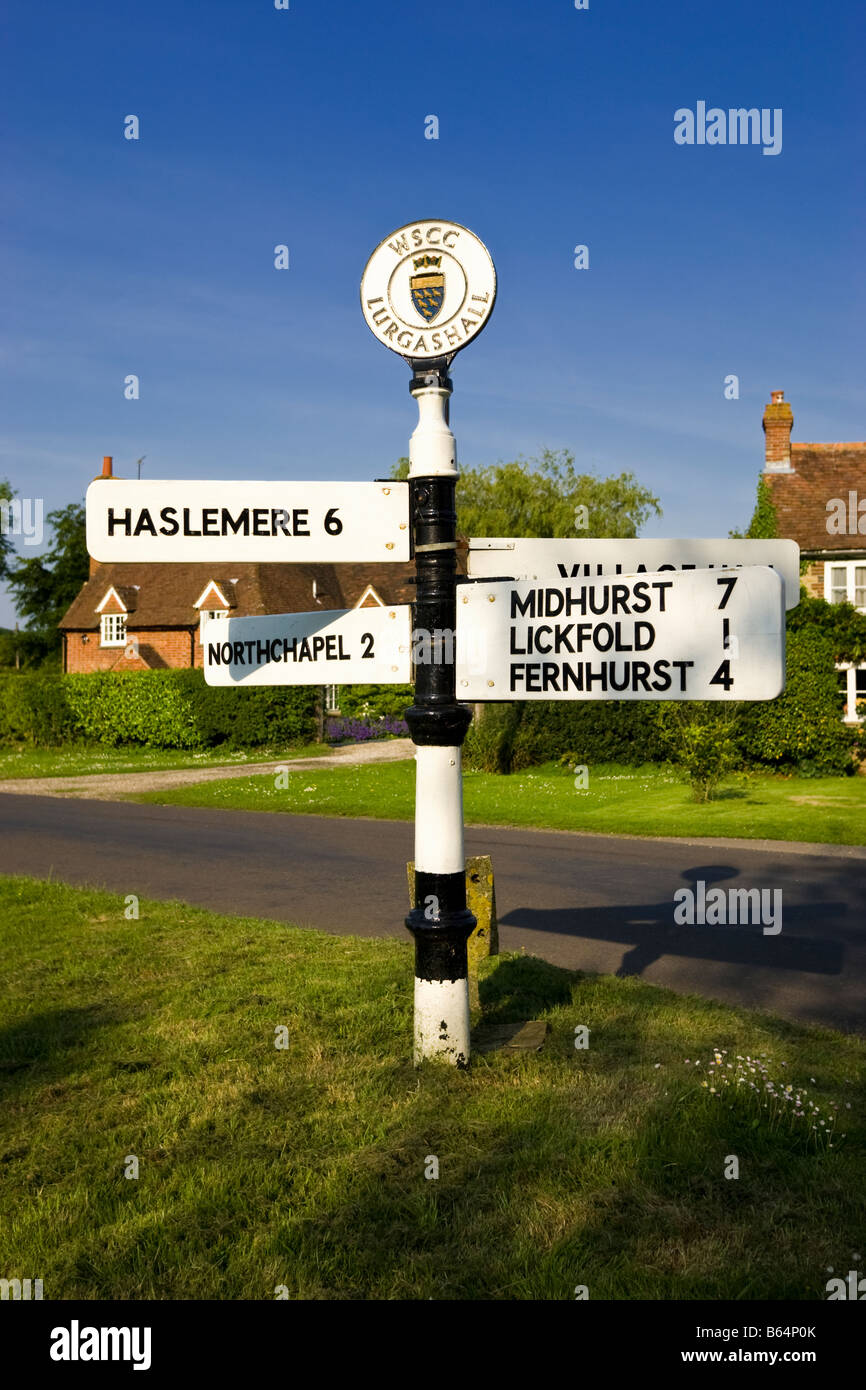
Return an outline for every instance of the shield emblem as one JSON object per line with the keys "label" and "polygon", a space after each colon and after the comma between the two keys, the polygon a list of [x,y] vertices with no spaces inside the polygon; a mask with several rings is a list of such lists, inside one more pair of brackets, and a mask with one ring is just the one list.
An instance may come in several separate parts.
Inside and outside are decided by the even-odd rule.
{"label": "shield emblem", "polygon": [[410,285],[412,302],[416,310],[426,323],[431,323],[439,313],[444,302],[445,286],[445,278],[442,272],[425,272],[427,273],[413,275],[410,280]]}

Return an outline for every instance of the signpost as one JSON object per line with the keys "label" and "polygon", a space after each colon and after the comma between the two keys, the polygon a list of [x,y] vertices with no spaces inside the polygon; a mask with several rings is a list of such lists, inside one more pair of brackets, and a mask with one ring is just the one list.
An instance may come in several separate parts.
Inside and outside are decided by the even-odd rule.
{"label": "signpost", "polygon": [[787,609],[796,607],[799,601],[799,547],[795,541],[784,539],[714,539],[478,538],[469,541],[468,574],[474,577],[538,578],[556,576],[565,579],[588,579],[596,576],[751,566],[770,566],[778,571],[784,580]]}
{"label": "signpost", "polygon": [[410,558],[409,485],[403,482],[128,481],[97,478],[87,489],[86,504],[88,553],[99,562],[327,562],[404,561]]}
{"label": "signpost", "polygon": [[209,623],[204,642],[204,668],[206,684],[214,686],[246,685],[405,684],[411,682],[411,605],[234,618]]}
{"label": "signpost", "polygon": [[785,682],[785,616],[783,583],[780,575],[765,566],[736,569],[669,572],[581,581],[497,581],[461,586],[456,638],[457,692],[467,700],[723,700],[769,700],[781,693]]}
{"label": "signpost", "polygon": [[772,699],[783,690],[785,609],[796,605],[799,594],[798,551],[794,542],[737,540],[480,539],[469,542],[469,581],[456,585],[456,444],[449,425],[450,361],[488,323],[496,298],[496,271],[485,245],[461,224],[430,220],[402,226],[375,249],[362,276],[360,305],[376,339],[407,361],[420,418],[410,441],[409,482],[95,481],[87,493],[87,550],[100,562],[371,562],[416,560],[416,601],[413,605],[213,620],[205,631],[205,675],[210,685],[408,683],[414,675],[415,699],[405,715],[417,751],[413,906],[405,922],[415,941],[415,1062],[436,1056],[463,1068],[470,1058],[467,942],[477,922],[466,901],[461,753],[472,710],[458,700],[559,699]]}
{"label": "signpost", "polygon": [[405,714],[416,747],[415,873],[414,905],[405,922],[415,941],[415,1062],[438,1056],[462,1067],[469,1063],[470,1045],[467,941],[477,922],[466,903],[461,761],[462,745],[472,711],[456,700],[453,643],[447,643],[456,623],[456,448],[447,413],[452,386],[448,371],[452,357],[488,323],[496,296],[496,273],[488,250],[474,234],[455,222],[427,221],[402,226],[374,250],[361,281],[361,303],[366,321],[378,339],[407,360],[413,371],[410,390],[419,407],[419,423],[411,438],[409,478],[417,573],[415,631],[423,637],[416,663],[414,703]]}

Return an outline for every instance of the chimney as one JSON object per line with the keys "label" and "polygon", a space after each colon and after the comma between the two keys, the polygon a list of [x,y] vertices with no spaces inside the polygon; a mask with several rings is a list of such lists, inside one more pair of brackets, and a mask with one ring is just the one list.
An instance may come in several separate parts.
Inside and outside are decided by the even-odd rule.
{"label": "chimney", "polygon": [[775,389],[771,394],[771,403],[765,407],[763,418],[763,427],[765,434],[765,471],[791,471],[791,447],[790,440],[793,421],[792,406],[784,400],[784,391]]}
{"label": "chimney", "polygon": [[[97,476],[97,480],[109,478],[113,478],[113,456],[103,456],[103,462],[102,473]],[[91,579],[99,566],[99,563],[91,555],[89,563],[89,577]]]}

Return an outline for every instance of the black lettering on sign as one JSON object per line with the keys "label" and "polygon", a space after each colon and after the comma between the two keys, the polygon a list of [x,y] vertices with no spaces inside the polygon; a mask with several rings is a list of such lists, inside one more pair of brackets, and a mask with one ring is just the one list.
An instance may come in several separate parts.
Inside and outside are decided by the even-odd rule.
{"label": "black lettering on sign", "polygon": [[734,681],[730,673],[730,661],[725,659],[709,682],[710,685],[719,685],[723,687],[726,692],[732,688]]}
{"label": "black lettering on sign", "polygon": [[727,605],[729,599],[737,582],[737,576],[733,577],[721,577],[717,578],[717,584],[725,586],[725,594],[718,606],[719,610],[723,610]]}
{"label": "black lettering on sign", "polygon": [[116,525],[122,525],[127,536],[130,534],[131,518],[131,509],[127,507],[124,511],[122,520],[117,516],[113,507],[108,507],[107,522],[108,534],[110,537],[114,535]]}
{"label": "black lettering on sign", "polygon": [[366,644],[365,648],[362,652],[362,659],[367,658],[371,658],[375,655],[373,650],[374,642],[373,634],[369,633],[364,633],[361,638],[362,642]]}

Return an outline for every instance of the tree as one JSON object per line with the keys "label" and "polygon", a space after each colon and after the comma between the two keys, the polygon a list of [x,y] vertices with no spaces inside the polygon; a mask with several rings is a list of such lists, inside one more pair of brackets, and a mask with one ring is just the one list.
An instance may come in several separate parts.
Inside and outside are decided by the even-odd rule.
{"label": "tree", "polygon": [[10,504],[15,494],[8,480],[0,480],[0,580],[5,579],[9,572],[9,561],[14,552],[14,546],[6,522],[7,513],[2,509]]}
{"label": "tree", "polygon": [[[503,536],[542,537],[633,537],[651,514],[662,515],[659,501],[628,472],[606,478],[574,471],[574,455],[568,451],[544,449],[539,458],[461,470],[457,492],[458,533],[468,537]],[[391,476],[397,480],[408,477],[409,460],[402,457],[394,467]]]}
{"label": "tree", "polygon": [[758,479],[755,508],[748,528],[745,533],[739,530],[729,530],[729,537],[733,539],[778,539],[778,517],[773,499],[772,492],[763,472]]}
{"label": "tree", "polygon": [[18,613],[27,621],[29,634],[45,656],[56,652],[61,644],[57,625],[89,576],[89,560],[86,544],[85,508],[83,503],[72,503],[48,514],[47,520],[53,531],[53,543],[43,556],[19,560],[8,570],[8,585],[14,596]]}

